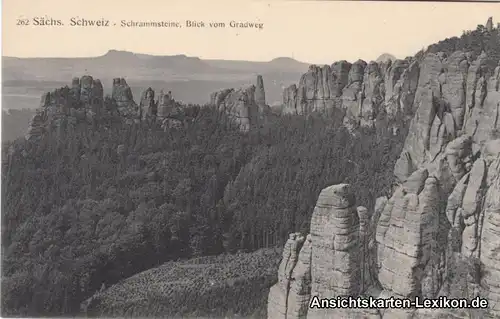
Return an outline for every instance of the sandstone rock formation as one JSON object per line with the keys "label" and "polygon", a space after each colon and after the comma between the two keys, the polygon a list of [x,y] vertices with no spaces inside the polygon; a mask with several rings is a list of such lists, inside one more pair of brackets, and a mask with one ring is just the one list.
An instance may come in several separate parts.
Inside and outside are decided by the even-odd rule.
{"label": "sandstone rock formation", "polygon": [[143,91],[142,93],[140,102],[140,106],[141,114],[143,118],[147,118],[156,117],[157,113],[157,101],[155,101],[155,94],[154,90],[150,87]]}
{"label": "sandstone rock formation", "polygon": [[234,88],[221,90],[211,94],[210,99],[210,104],[222,111],[226,112],[239,127],[243,131],[248,131],[259,123],[260,114],[265,113],[269,107],[269,106],[265,104],[265,94],[263,81],[260,75],[257,78],[257,86],[251,85],[245,88],[235,89]]}
{"label": "sandstone rock formation", "polygon": [[68,129],[80,121],[86,121],[94,124],[102,114],[112,114],[121,116],[126,124],[138,123],[142,120],[148,120],[152,123],[157,122],[164,127],[182,127],[183,122],[176,118],[171,118],[178,111],[178,107],[170,91],[165,95],[162,90],[155,101],[155,91],[150,87],[143,92],[139,105],[135,102],[130,88],[124,78],[114,78],[111,96],[104,97],[104,91],[101,81],[90,76],[84,76],[80,78],[74,78],[71,85],[43,94],[40,106],[29,124],[25,139],[34,142],[40,140],[43,135],[52,132],[52,128],[56,129],[57,134],[63,134]]}
{"label": "sandstone rock formation", "polygon": [[158,96],[157,107],[157,116],[161,118],[164,118],[168,116],[173,110],[175,106],[175,100],[173,99],[171,91],[168,91],[166,95],[163,90],[161,90]]}
{"label": "sandstone rock formation", "polygon": [[492,17],[489,17],[485,26],[486,30],[489,32],[491,32],[493,29],[493,22]]}
{"label": "sandstone rock formation", "polygon": [[255,86],[251,86],[246,88],[242,88],[237,90],[233,89],[228,89],[213,93],[210,98],[210,104],[215,106],[222,111],[223,111],[230,115],[233,120],[239,125],[242,131],[249,131],[252,126],[258,121],[258,112],[259,108],[254,99]]}
{"label": "sandstone rock formation", "polygon": [[132,92],[125,79],[121,78],[114,78],[113,81],[112,91],[111,98],[116,102],[119,113],[126,117],[138,118],[140,115],[139,109],[133,98]]}
{"label": "sandstone rock formation", "polygon": [[261,75],[258,75],[257,78],[255,94],[255,102],[257,103],[260,112],[264,112],[266,110],[267,106],[266,101],[264,84],[263,79]]}
{"label": "sandstone rock formation", "polygon": [[312,295],[321,298],[334,298],[340,296],[358,296],[365,284],[364,269],[360,261],[367,260],[368,256],[364,254],[364,245],[368,232],[366,227],[370,215],[364,207],[355,208],[355,198],[349,184],[341,184],[324,188],[319,196],[311,221],[311,233],[307,235],[303,246],[304,237],[298,233],[292,234],[284,249],[282,261],[279,268],[278,283],[271,287],[268,300],[268,318],[355,318],[362,315],[368,318],[380,318],[377,311],[369,311],[365,313],[355,310],[309,308]]}
{"label": "sandstone rock formation", "polygon": [[40,139],[44,132],[52,132],[51,128],[54,127],[59,131],[68,123],[68,117],[72,118],[71,122],[77,119],[91,121],[100,115],[103,111],[104,98],[103,97],[103,87],[99,79],[94,79],[90,76],[84,76],[80,79],[76,78],[72,80],[71,88],[68,86],[43,94],[40,107],[37,110],[28,127],[25,139],[31,141],[36,141]]}
{"label": "sandstone rock formation", "polygon": [[37,109],[35,114],[29,123],[27,132],[25,136],[25,139],[31,141],[36,141],[41,139],[41,137],[45,131],[44,125],[47,119],[46,117],[46,113],[41,110],[42,109]]}
{"label": "sandstone rock formation", "polygon": [[[276,287],[270,291],[268,318],[465,318],[470,315],[466,310],[448,309],[388,309],[377,311],[373,309],[307,309],[307,314],[288,311],[293,303],[307,304],[306,297],[334,298],[342,295],[404,298],[445,296],[471,299],[476,296],[488,299],[490,308],[486,310],[476,310],[477,318],[500,318],[500,192],[500,103],[499,80],[500,66],[490,70],[486,53],[478,56],[458,51],[450,55],[428,53],[419,64],[412,60],[396,61],[382,73],[380,64],[372,63],[365,66],[362,82],[359,75],[364,64],[357,62],[356,71],[350,72],[342,92],[343,104],[348,101],[351,114],[356,114],[355,93],[361,93],[364,108],[373,112],[380,105],[385,112],[413,114],[404,147],[393,171],[399,182],[392,196],[379,198],[374,208],[355,207],[355,200],[348,185],[337,185],[326,188],[321,192],[311,220],[310,236],[311,250],[300,251],[311,255],[310,277],[300,282],[310,282],[311,291],[297,299],[290,287],[282,286],[280,298],[276,293]],[[313,66],[304,80],[313,83],[296,90],[298,96],[312,88],[311,99],[293,99],[314,108],[327,101],[317,88],[324,70]],[[279,298],[287,308],[273,313],[273,302]],[[287,97],[293,97],[295,92],[289,89]],[[365,122],[374,118],[362,117]]]}
{"label": "sandstone rock formation", "polygon": [[316,65],[311,65],[308,71],[300,78],[298,86],[294,84],[284,89],[283,96],[283,112],[295,114],[309,114],[313,112],[331,113],[333,108],[345,111],[344,123],[354,128],[360,126],[371,127],[375,125],[377,117],[388,114],[390,119],[394,119],[401,113],[411,116],[413,99],[417,85],[419,73],[419,65],[417,61],[409,60],[395,60],[393,63],[390,59],[386,61],[367,63],[361,59],[352,64],[346,61],[337,61],[330,66],[326,65],[321,67]]}
{"label": "sandstone rock formation", "polygon": [[[278,283],[271,288],[275,297],[270,302],[268,311],[270,316],[283,317],[287,317],[288,301],[288,295],[290,288],[290,284],[292,280],[292,272],[296,266],[299,258],[299,251],[304,242],[304,238],[299,234],[293,233],[295,234],[290,234],[289,238],[284,247],[282,261],[279,267],[278,278]],[[310,257],[305,256],[305,260],[310,261]],[[300,309],[300,304],[295,308]],[[310,282],[306,285],[309,286]]]}

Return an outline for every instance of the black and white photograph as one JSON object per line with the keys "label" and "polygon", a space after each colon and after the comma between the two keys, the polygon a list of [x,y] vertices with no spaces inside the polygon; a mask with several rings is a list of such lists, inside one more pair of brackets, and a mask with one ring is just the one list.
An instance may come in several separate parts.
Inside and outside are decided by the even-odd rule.
{"label": "black and white photograph", "polygon": [[369,319],[467,319],[500,318],[500,2],[431,1],[195,0],[84,0],[6,0],[2,1],[1,117],[1,318],[38,318]]}

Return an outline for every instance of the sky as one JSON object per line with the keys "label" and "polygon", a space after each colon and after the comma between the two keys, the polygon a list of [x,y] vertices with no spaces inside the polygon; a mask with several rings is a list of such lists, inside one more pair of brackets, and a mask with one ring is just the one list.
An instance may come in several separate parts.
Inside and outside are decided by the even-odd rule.
{"label": "sky", "polygon": [[[463,30],[475,29],[478,24],[485,24],[490,15],[500,23],[500,3],[414,2],[340,1],[228,0],[105,0],[4,0],[2,14],[2,55],[21,57],[81,57],[102,55],[111,49],[158,55],[171,55],[182,54],[208,59],[267,61],[277,57],[290,57],[309,63],[328,63],[343,59],[350,61],[358,59],[373,60],[383,53],[389,53],[401,58],[414,54],[425,46],[451,36],[460,36]],[[159,21],[178,22],[182,28],[141,28],[121,27],[121,20],[130,21]],[[98,19],[109,20],[109,27],[91,27],[71,26],[72,17],[75,21]],[[231,21],[263,23],[263,29],[253,28],[249,29],[233,28],[228,26]],[[62,21],[63,26],[35,26],[33,20],[38,17]],[[206,23],[204,28],[186,27],[186,20]],[[226,22],[226,28],[208,28],[209,22]],[[16,25],[28,19],[30,25]]]}

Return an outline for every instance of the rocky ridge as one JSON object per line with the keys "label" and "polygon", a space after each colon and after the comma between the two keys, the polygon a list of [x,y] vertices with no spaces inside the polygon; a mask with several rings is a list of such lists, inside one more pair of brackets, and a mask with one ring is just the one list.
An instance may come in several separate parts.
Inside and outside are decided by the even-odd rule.
{"label": "rocky ridge", "polygon": [[345,60],[322,66],[311,65],[307,73],[303,74],[298,85],[294,84],[284,89],[283,96],[283,112],[291,114],[308,114],[315,112],[331,113],[334,108],[342,110],[344,114],[344,123],[353,128],[360,126],[373,127],[377,118],[387,115],[389,119],[394,119],[398,116],[412,116],[410,103],[413,99],[419,79],[420,63],[412,57],[402,60],[376,62],[372,61],[368,63],[362,60],[350,63]]}
{"label": "rocky ridge", "polygon": [[155,100],[155,91],[151,88],[146,89],[142,94],[139,105],[134,101],[131,89],[123,78],[114,78],[111,96],[105,96],[101,81],[90,76],[72,79],[71,87],[66,86],[44,94],[41,99],[41,103],[30,123],[25,138],[30,141],[38,141],[45,132],[50,132],[50,127],[62,128],[68,123],[76,123],[81,120],[91,123],[103,115],[119,115],[129,124],[138,123],[144,120],[151,120],[158,121],[164,127],[171,125],[181,125],[182,123],[172,117],[179,109],[170,91],[165,94],[162,90]]}
{"label": "rocky ridge", "polygon": [[[500,314],[500,243],[497,238],[500,233],[500,121],[500,66],[491,70],[488,56],[484,53],[478,56],[458,51],[450,55],[428,53],[422,61],[400,60],[387,67],[375,63],[365,64],[361,60],[351,65],[344,61],[330,67],[319,68],[314,66],[302,78],[299,87],[285,90],[285,100],[288,109],[300,114],[328,108],[338,103],[363,126],[363,113],[358,110],[367,98],[355,100],[355,96],[370,96],[368,104],[380,106],[385,114],[413,114],[403,150],[394,169],[398,181],[392,196],[377,199],[375,207],[356,207],[353,190],[346,184],[330,186],[321,192],[312,216],[309,235],[293,234],[285,246],[277,283],[271,288],[268,300],[268,318],[439,318],[498,318]],[[360,296],[412,298],[419,297],[435,298],[441,296],[472,299],[477,296],[488,299],[490,308],[486,311],[401,309],[326,309],[308,308],[313,297],[330,298],[349,296]]]}
{"label": "rocky ridge", "polygon": [[260,114],[264,114],[268,111],[269,107],[266,103],[265,96],[265,92],[263,80],[261,75],[257,75],[256,85],[251,85],[247,87],[237,89],[231,88],[218,91],[211,94],[210,99],[210,104],[222,111],[227,112],[242,131],[248,131],[259,123]]}

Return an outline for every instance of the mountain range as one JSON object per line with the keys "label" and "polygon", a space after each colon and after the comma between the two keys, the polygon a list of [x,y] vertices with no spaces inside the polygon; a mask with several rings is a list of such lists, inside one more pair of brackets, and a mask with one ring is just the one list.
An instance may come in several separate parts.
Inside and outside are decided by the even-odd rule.
{"label": "mountain range", "polygon": [[268,90],[268,100],[272,102],[280,102],[283,87],[291,84],[307,70],[309,64],[285,57],[280,57],[267,62],[260,62],[229,60],[211,60],[183,55],[159,56],[114,50],[109,50],[105,55],[94,57],[60,58],[29,58],[3,57],[3,108],[32,108],[38,106],[38,100],[43,92],[50,90],[54,87],[63,86],[73,77],[91,74],[99,78],[105,83],[111,83],[113,77],[118,76],[126,78],[135,96],[149,86],[162,87],[175,93],[177,100],[187,103],[205,104],[207,97],[212,92],[230,86],[242,86],[251,83],[255,78],[256,74],[262,74]]}

